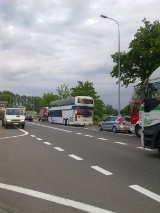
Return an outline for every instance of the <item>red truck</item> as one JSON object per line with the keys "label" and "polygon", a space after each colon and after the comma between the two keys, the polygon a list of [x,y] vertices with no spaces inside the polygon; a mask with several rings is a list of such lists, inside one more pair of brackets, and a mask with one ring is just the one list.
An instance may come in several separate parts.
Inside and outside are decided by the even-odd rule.
{"label": "red truck", "polygon": [[48,120],[48,109],[50,108],[46,107],[44,107],[40,109],[39,112],[38,117],[39,121],[43,121],[44,122]]}
{"label": "red truck", "polygon": [[139,119],[139,111],[142,104],[142,100],[138,99],[136,100],[134,100],[133,104],[130,105],[131,112],[130,116],[131,118],[130,122],[131,120],[131,131],[135,133],[137,136],[138,137],[142,136],[141,135],[141,127]]}

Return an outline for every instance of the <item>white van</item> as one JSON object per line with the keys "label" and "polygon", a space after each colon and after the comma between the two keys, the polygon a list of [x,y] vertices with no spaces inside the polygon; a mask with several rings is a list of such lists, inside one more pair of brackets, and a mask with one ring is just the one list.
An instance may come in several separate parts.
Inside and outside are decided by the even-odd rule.
{"label": "white van", "polygon": [[18,126],[22,128],[23,130],[25,126],[25,113],[24,108],[5,108],[5,109],[2,116],[2,126],[3,126],[7,129],[8,126]]}

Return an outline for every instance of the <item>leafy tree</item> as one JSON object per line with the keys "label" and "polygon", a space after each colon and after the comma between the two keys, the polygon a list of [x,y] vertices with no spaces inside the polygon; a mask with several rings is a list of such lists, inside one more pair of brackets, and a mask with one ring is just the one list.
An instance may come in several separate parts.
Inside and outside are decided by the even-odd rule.
{"label": "leafy tree", "polygon": [[71,88],[71,96],[89,96],[93,98],[94,100],[94,119],[97,120],[98,118],[102,118],[103,117],[103,113],[102,113],[104,106],[105,106],[103,101],[98,97],[100,96],[97,96],[97,92],[96,92],[94,87],[93,84],[93,83],[87,81],[85,82],[78,81],[78,86],[74,87],[76,88]]}
{"label": "leafy tree", "polygon": [[41,101],[41,105],[42,107],[46,107],[50,105],[51,102],[59,99],[59,96],[57,95],[52,94],[54,93],[44,93],[44,94]]}
{"label": "leafy tree", "polygon": [[[134,39],[130,42],[129,47],[129,52],[124,52],[120,54],[121,68],[120,78],[123,83],[126,87],[131,83],[134,83],[138,78],[140,81],[141,86],[145,80],[149,77],[156,68],[160,66],[160,25],[159,21],[156,21],[152,24],[148,21],[145,19],[141,21],[144,23],[144,27],[140,27],[140,29],[138,29],[136,34],[134,35]],[[118,77],[118,53],[114,53],[116,54],[112,55],[113,61],[117,64],[110,73],[112,77]]]}
{"label": "leafy tree", "polygon": [[114,114],[118,114],[118,110],[113,108],[112,105],[106,105],[103,111],[103,113],[109,115]]}
{"label": "leafy tree", "polygon": [[71,91],[68,86],[69,85],[64,84],[62,85],[56,89],[56,90],[58,94],[60,99],[66,98],[70,96],[71,95]]}

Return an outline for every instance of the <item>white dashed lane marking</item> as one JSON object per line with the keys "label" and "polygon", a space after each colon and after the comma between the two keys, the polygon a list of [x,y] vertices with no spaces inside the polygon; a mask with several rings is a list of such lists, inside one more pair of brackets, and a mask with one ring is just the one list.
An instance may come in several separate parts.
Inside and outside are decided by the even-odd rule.
{"label": "white dashed lane marking", "polygon": [[34,135],[29,135],[34,138],[35,137],[37,136]]}
{"label": "white dashed lane marking", "polygon": [[85,135],[83,136],[90,137],[94,137],[91,135]]}
{"label": "white dashed lane marking", "polygon": [[0,188],[3,189],[22,194],[30,196],[41,199],[52,202],[57,203],[61,205],[62,205],[77,209],[87,212],[100,213],[113,213],[113,212],[97,207],[82,203],[72,200],[66,198],[60,197],[54,195],[48,194],[33,190],[16,186],[0,183]]}
{"label": "white dashed lane marking", "polygon": [[127,143],[118,142],[114,142],[114,143],[122,145],[127,145]]}
{"label": "white dashed lane marking", "polygon": [[131,188],[149,197],[159,202],[160,202],[160,196],[142,187],[137,185],[130,185],[132,186],[128,186]]}
{"label": "white dashed lane marking", "polygon": [[114,174],[98,166],[91,166],[91,169],[92,167],[95,171],[96,170],[101,173],[108,176],[109,175],[110,175]]}
{"label": "white dashed lane marking", "polygon": [[35,138],[40,141],[43,139],[39,138]]}
{"label": "white dashed lane marking", "polygon": [[52,145],[52,143],[48,142],[44,142],[44,144],[48,145]]}
{"label": "white dashed lane marking", "polygon": [[154,151],[154,150],[142,147],[136,147],[136,148],[145,150],[150,151]]}
{"label": "white dashed lane marking", "polygon": [[83,133],[77,133],[75,134],[81,135]]}
{"label": "white dashed lane marking", "polygon": [[53,148],[59,151],[65,151],[65,150],[59,147],[55,147]]}
{"label": "white dashed lane marking", "polygon": [[107,140],[109,139],[101,138],[97,138],[100,140]]}
{"label": "white dashed lane marking", "polygon": [[69,155],[68,156],[75,159],[76,160],[83,160],[83,159],[73,154]]}

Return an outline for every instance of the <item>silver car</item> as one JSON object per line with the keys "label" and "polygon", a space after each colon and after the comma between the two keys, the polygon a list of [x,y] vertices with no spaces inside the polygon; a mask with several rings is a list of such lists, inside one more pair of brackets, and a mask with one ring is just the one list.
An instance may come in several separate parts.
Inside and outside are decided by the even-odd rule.
{"label": "silver car", "polygon": [[131,132],[130,129],[130,117],[128,116],[111,116],[109,117],[105,120],[99,123],[98,126],[99,131],[106,130],[110,130],[114,132],[115,133],[119,131],[124,131]]}

